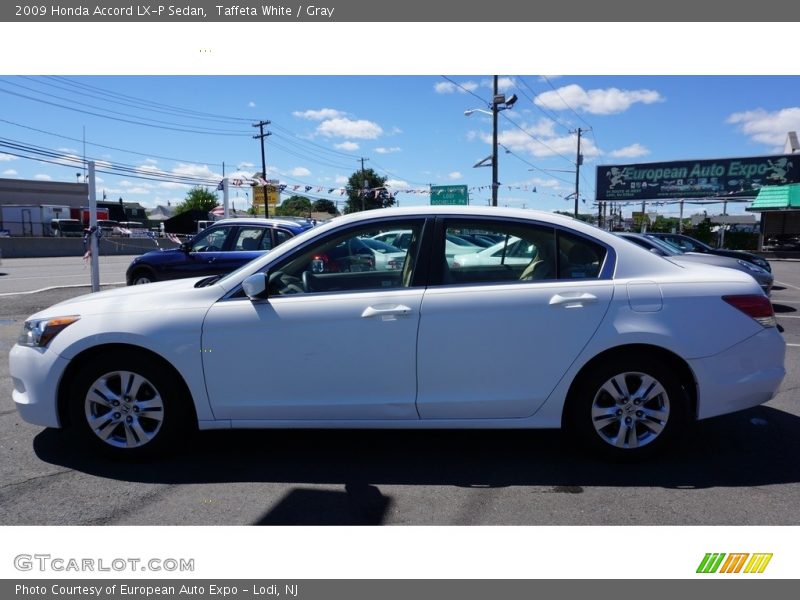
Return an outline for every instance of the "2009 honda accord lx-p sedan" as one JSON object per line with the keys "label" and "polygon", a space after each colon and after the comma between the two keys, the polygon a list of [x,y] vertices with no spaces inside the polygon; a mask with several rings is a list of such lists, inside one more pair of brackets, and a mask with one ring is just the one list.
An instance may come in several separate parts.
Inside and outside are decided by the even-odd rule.
{"label": "2009 honda accord lx-p sedan", "polygon": [[[443,206],[378,210],[343,217],[301,234],[223,278],[188,279],[107,291],[65,301],[30,317],[9,357],[14,399],[24,420],[47,427],[68,427],[98,449],[121,455],[158,454],[188,438],[182,434],[194,428],[567,428],[593,450],[621,457],[637,457],[661,448],[691,421],[737,411],[769,401],[783,380],[785,346],[770,303],[751,276],[732,269],[675,264],[615,236],[566,217],[524,210]],[[399,269],[375,262],[352,269],[321,269],[319,256],[330,256],[356,238],[367,239],[398,229],[413,233]],[[447,235],[479,234],[529,245],[531,261],[467,261],[453,269],[445,253]]]}

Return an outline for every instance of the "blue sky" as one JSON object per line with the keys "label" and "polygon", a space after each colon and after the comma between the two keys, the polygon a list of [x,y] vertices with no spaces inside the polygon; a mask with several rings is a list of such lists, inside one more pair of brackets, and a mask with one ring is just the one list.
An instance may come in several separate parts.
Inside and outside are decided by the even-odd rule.
{"label": "blue sky", "polygon": [[[85,155],[98,161],[99,169],[117,172],[98,174],[98,193],[148,206],[181,202],[190,186],[183,182],[214,182],[226,175],[250,174],[261,169],[260,147],[251,123],[270,119],[266,149],[267,175],[288,185],[284,199],[299,185],[297,193],[344,202],[340,191],[349,176],[360,167],[359,159],[385,177],[402,206],[428,203],[427,185],[468,185],[472,204],[487,204],[492,169],[472,166],[491,153],[491,118],[478,112],[465,117],[467,109],[486,108],[491,99],[491,75],[412,76],[0,76],[0,177],[76,181],[76,158]],[[781,153],[788,130],[800,131],[800,76],[548,76],[526,74],[500,76],[501,91],[520,97],[514,108],[500,114],[499,204],[548,210],[571,210],[574,187],[575,129],[590,130],[582,137],[581,212],[592,212],[596,165],[622,163],[753,156]],[[247,187],[230,191],[236,208],[244,208],[249,200]],[[36,146],[49,163],[20,157],[43,156],[18,147]],[[675,205],[656,208],[661,214],[677,214]],[[742,212],[743,205],[729,207],[729,212]],[[721,204],[706,209],[719,213]]]}

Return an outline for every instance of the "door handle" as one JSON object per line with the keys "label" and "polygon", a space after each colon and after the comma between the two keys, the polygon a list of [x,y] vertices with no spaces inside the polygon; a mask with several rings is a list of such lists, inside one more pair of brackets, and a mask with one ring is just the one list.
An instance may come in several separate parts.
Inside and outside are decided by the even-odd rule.
{"label": "door handle", "polygon": [[386,304],[382,305],[368,306],[362,313],[362,318],[381,317],[393,317],[406,315],[411,312],[411,308],[405,305],[399,304]]}
{"label": "door handle", "polygon": [[595,295],[585,292],[575,292],[573,293],[569,293],[557,294],[552,297],[549,302],[550,305],[562,305],[566,308],[574,308],[581,307],[585,304],[597,301],[597,297]]}

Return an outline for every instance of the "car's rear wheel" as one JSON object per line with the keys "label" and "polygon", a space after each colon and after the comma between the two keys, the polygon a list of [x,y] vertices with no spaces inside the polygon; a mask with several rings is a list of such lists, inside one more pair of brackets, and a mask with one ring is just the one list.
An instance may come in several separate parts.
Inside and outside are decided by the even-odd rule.
{"label": "car's rear wheel", "polygon": [[568,425],[586,447],[607,457],[616,458],[638,458],[652,454],[670,442],[686,424],[688,412],[688,402],[681,383],[667,367],[646,357],[620,357],[620,360],[609,360],[596,365],[583,375],[570,396],[567,408]]}
{"label": "car's rear wheel", "polygon": [[190,430],[190,414],[186,394],[164,367],[151,357],[139,355],[131,350],[101,357],[86,365],[77,373],[70,387],[70,415],[72,428],[89,445],[107,454],[122,457],[136,457],[163,453],[171,449],[184,432]]}

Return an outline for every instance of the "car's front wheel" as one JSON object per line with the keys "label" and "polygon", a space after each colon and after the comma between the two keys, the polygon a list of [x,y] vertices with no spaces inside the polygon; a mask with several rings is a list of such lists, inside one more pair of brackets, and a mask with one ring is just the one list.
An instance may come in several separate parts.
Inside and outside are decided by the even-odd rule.
{"label": "car's front wheel", "polygon": [[70,387],[70,415],[72,428],[89,445],[107,454],[122,457],[135,457],[163,453],[172,448],[183,432],[190,430],[190,413],[186,394],[164,367],[151,357],[140,355],[132,351],[122,351],[98,358],[79,370]]}
{"label": "car's front wheel", "polygon": [[688,414],[688,404],[683,387],[669,368],[652,359],[627,357],[623,359],[603,361],[584,374],[572,392],[567,405],[567,424],[588,448],[611,458],[637,458],[652,454],[668,442],[685,426]]}
{"label": "car's front wheel", "polygon": [[134,273],[131,279],[131,285],[140,285],[152,283],[157,280],[151,271],[142,269]]}

